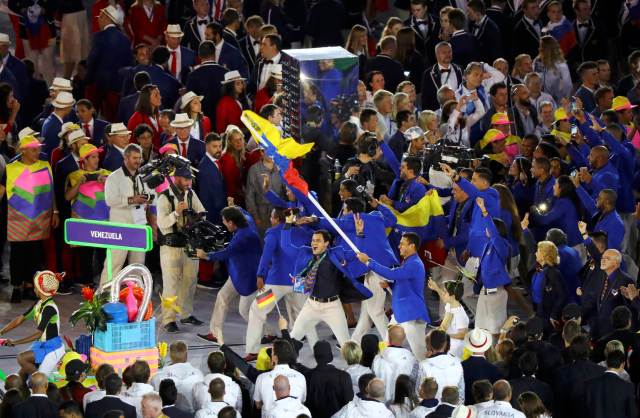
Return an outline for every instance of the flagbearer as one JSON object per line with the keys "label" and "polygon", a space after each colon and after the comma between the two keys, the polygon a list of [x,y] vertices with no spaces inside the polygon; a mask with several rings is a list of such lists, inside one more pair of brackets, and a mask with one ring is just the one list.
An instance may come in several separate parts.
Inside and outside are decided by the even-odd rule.
{"label": "flagbearer", "polygon": [[[281,236],[285,221],[285,215],[286,209],[280,208],[273,208],[270,219],[272,227],[267,230],[264,239],[264,247],[258,268],[256,284],[259,291],[255,301],[251,304],[246,337],[246,355],[245,360],[252,361],[256,359],[267,316],[281,299],[285,299],[289,322],[293,324],[306,300],[304,295],[293,291],[292,275],[294,275],[295,257],[283,251],[281,247]],[[313,327],[309,332],[314,340],[317,340],[317,335]]]}
{"label": "flagbearer", "polygon": [[393,291],[392,298],[392,307],[394,314],[391,320],[391,325],[398,324],[405,330],[406,336],[412,351],[418,360],[424,359],[426,351],[425,340],[425,327],[430,321],[424,298],[425,272],[424,265],[417,253],[420,243],[420,238],[415,232],[405,232],[402,236],[399,246],[399,252],[404,261],[398,268],[390,268],[383,265],[370,258],[366,253],[357,253],[358,260],[365,264],[374,272],[386,280],[380,284],[384,288],[391,287]]}
{"label": "flagbearer", "polygon": [[[170,187],[159,195],[157,203],[157,222],[159,231],[158,238],[160,246],[160,260],[163,279],[163,300],[177,296],[176,305],[183,316],[182,324],[201,325],[204,323],[193,316],[193,301],[196,288],[198,265],[198,260],[189,258],[184,249],[187,243],[186,238],[182,231],[189,213],[203,213],[205,209],[197,196],[191,188],[192,184],[192,174],[190,168],[180,167],[174,172],[175,193]],[[163,309],[162,316],[162,321],[165,331],[173,333],[178,331],[175,309]]]}
{"label": "flagbearer", "polygon": [[11,298],[11,303],[20,303],[23,296],[32,299],[36,299],[30,280],[38,270],[42,269],[44,261],[43,241],[49,237],[51,228],[57,228],[59,224],[59,214],[54,196],[52,171],[49,163],[39,159],[42,145],[35,136],[26,136],[19,140],[20,159],[8,164],[0,186],[0,198],[6,191],[8,208],[7,237],[10,244],[10,274],[13,291]]}

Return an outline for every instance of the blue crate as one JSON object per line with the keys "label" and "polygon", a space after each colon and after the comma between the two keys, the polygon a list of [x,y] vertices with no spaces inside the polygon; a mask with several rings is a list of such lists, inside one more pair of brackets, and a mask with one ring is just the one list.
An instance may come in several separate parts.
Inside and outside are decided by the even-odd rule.
{"label": "blue crate", "polygon": [[95,331],[93,345],[104,352],[115,352],[151,348],[156,346],[156,319],[152,318],[147,321],[127,323],[122,324],[116,323],[107,323],[107,328],[105,332]]}

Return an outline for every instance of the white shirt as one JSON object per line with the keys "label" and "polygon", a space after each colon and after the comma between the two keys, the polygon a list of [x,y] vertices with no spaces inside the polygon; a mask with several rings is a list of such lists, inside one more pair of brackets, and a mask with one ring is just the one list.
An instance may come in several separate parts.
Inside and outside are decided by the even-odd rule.
{"label": "white shirt", "polygon": [[[150,381],[156,391],[159,391],[161,381],[165,379],[170,379],[174,381],[177,389],[177,398],[175,403],[178,408],[189,411],[195,410],[192,401],[192,390],[195,384],[202,381],[204,377],[201,371],[197,369],[188,363],[178,363],[169,365],[158,371]],[[195,203],[195,195],[194,200]]]}
{"label": "white shirt", "polygon": [[[110,221],[127,223],[146,224],[146,205],[128,205],[128,198],[134,196],[134,185],[132,179],[124,174],[123,168],[121,167],[109,175],[105,183],[105,199],[106,203],[110,208]],[[154,190],[149,190],[142,182],[139,176],[132,178],[136,181],[138,195],[144,193],[150,194],[154,194]]]}
{"label": "white shirt", "polygon": [[[457,334],[469,326],[469,319],[464,309],[461,305],[453,309],[448,302],[445,306],[445,313],[451,313],[452,317],[447,329],[446,332],[449,336]],[[449,353],[458,357],[461,358],[464,350],[464,343],[462,339],[457,339],[451,338],[450,350]]]}
{"label": "white shirt", "polygon": [[181,48],[179,47],[174,50],[170,49],[169,48],[170,56],[168,63],[169,72],[171,72],[173,58],[173,54],[175,51],[176,65],[176,72],[175,77],[180,80],[181,70]]}
{"label": "white shirt", "polygon": [[425,417],[436,409],[439,404],[434,407],[430,408],[420,405],[419,405],[410,412],[409,417],[410,418],[421,418]]}
{"label": "white shirt", "polygon": [[[458,87],[461,81],[457,79],[457,76],[452,65],[447,68],[438,63],[438,65],[440,72],[440,77],[441,85],[447,85],[455,91]],[[449,72],[441,72],[444,70]]]}
{"label": "white shirt", "polygon": [[332,418],[394,418],[393,413],[387,408],[383,402],[372,400],[364,400],[356,396],[354,399],[333,415]]}
{"label": "white shirt", "polygon": [[534,29],[538,36],[540,36],[541,32],[541,28],[540,24],[529,18],[525,16],[522,17],[531,25],[531,27]]}
{"label": "white shirt", "polygon": [[509,402],[501,401],[494,401],[492,405],[484,409],[478,414],[477,413],[477,418],[493,417],[510,418],[526,418],[523,413],[513,408]]}
{"label": "white shirt", "polygon": [[[258,57],[260,52],[260,41],[251,37],[252,36],[248,36],[249,42],[250,42],[253,49],[256,57]],[[254,43],[254,42],[258,42],[259,43]]]}
{"label": "white shirt", "polygon": [[275,401],[275,393],[273,389],[273,382],[277,376],[282,375],[288,378],[290,386],[290,395],[296,397],[303,403],[306,399],[306,390],[307,386],[305,377],[297,371],[292,369],[287,365],[276,365],[273,370],[258,376],[255,384],[254,397],[254,401],[262,403],[262,417],[266,418],[269,411]]}
{"label": "white shirt", "polygon": [[142,398],[144,394],[151,393],[157,393],[151,385],[144,383],[133,383],[131,387],[124,392],[121,397],[123,401],[135,407],[136,409],[136,413],[138,418],[142,418],[141,405]]}
{"label": "white shirt", "polygon": [[200,137],[200,125],[197,121],[193,123],[193,124],[190,131],[190,136],[196,139],[203,139],[201,138]]}
{"label": "white shirt", "polygon": [[259,81],[258,90],[262,89],[266,84],[269,78],[274,65],[279,64],[281,57],[281,53],[279,53],[270,60],[274,63],[266,63],[262,64],[262,66]]}
{"label": "white shirt", "polygon": [[352,383],[353,389],[354,394],[358,393],[359,389],[358,382],[361,376],[368,373],[372,373],[371,369],[367,367],[363,366],[359,364],[354,364],[349,366],[344,370],[350,375]]}
{"label": "white shirt", "polygon": [[89,403],[97,401],[102,399],[106,396],[106,392],[107,391],[98,389],[98,390],[93,391],[86,394],[83,398],[83,410],[86,410],[86,408]]}
{"label": "white shirt", "polygon": [[418,375],[416,389],[416,394],[419,390],[420,383],[426,378],[430,377],[434,378],[438,384],[438,391],[435,397],[441,401],[442,391],[445,386],[454,386],[458,387],[460,400],[464,404],[465,385],[462,366],[460,359],[449,354],[438,354],[438,355],[428,358],[420,362],[418,368]]}
{"label": "white shirt", "polygon": [[209,393],[209,383],[216,378],[220,378],[225,383],[225,390],[224,401],[238,410],[242,410],[242,395],[240,386],[229,377],[223,374],[216,373],[206,374],[203,380],[193,385],[192,390],[192,404],[195,410],[200,410],[211,400],[211,396]]}
{"label": "white shirt", "polygon": [[416,359],[410,350],[400,347],[389,346],[381,353],[375,356],[372,366],[372,370],[374,374],[385,382],[385,401],[393,400],[395,391],[395,384],[397,377],[401,374],[412,376],[417,365]]}
{"label": "white shirt", "polygon": [[579,43],[583,43],[587,34],[588,28],[589,30],[588,26],[582,27],[580,27],[580,24],[584,24],[589,25],[589,20],[582,22],[576,19],[576,24],[578,39]]}
{"label": "white shirt", "polygon": [[[200,41],[204,40],[205,38],[206,25],[211,22],[208,16],[201,18],[197,16],[195,18],[195,23],[199,36]],[[207,24],[200,24],[199,25],[198,21],[202,21],[203,20],[207,21]]]}
{"label": "white shirt", "polygon": [[[195,418],[217,417],[220,410],[230,405],[223,401],[208,401],[208,403],[201,409],[196,412]],[[240,412],[236,410],[236,417],[241,418]]]}
{"label": "white shirt", "polygon": [[309,409],[301,403],[299,399],[292,397],[287,397],[274,401],[272,408],[268,411],[267,418],[297,418],[298,415],[302,414],[306,414],[307,416],[311,416]]}

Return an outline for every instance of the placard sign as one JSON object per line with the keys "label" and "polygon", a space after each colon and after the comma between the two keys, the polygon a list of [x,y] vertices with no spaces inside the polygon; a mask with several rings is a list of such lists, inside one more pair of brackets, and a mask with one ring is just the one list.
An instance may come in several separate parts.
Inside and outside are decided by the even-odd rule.
{"label": "placard sign", "polygon": [[145,252],[149,251],[153,248],[152,230],[150,226],[146,225],[138,225],[70,218],[65,221],[64,235],[65,241],[69,245],[99,248],[105,248],[107,251],[106,257],[108,282],[112,279],[112,259],[111,251],[116,250]]}

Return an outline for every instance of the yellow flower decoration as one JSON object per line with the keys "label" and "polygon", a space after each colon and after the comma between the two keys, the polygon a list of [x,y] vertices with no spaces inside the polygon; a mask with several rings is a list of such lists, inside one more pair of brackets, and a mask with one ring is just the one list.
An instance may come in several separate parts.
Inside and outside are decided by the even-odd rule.
{"label": "yellow flower decoration", "polygon": [[177,296],[170,297],[164,298],[160,295],[161,302],[161,306],[163,311],[173,311],[179,315],[182,311],[180,306],[176,305],[175,301],[176,303]]}
{"label": "yellow flower decoration", "polygon": [[167,342],[163,342],[165,341],[158,343],[158,349],[160,358],[165,358],[167,354],[168,350],[168,346]]}

